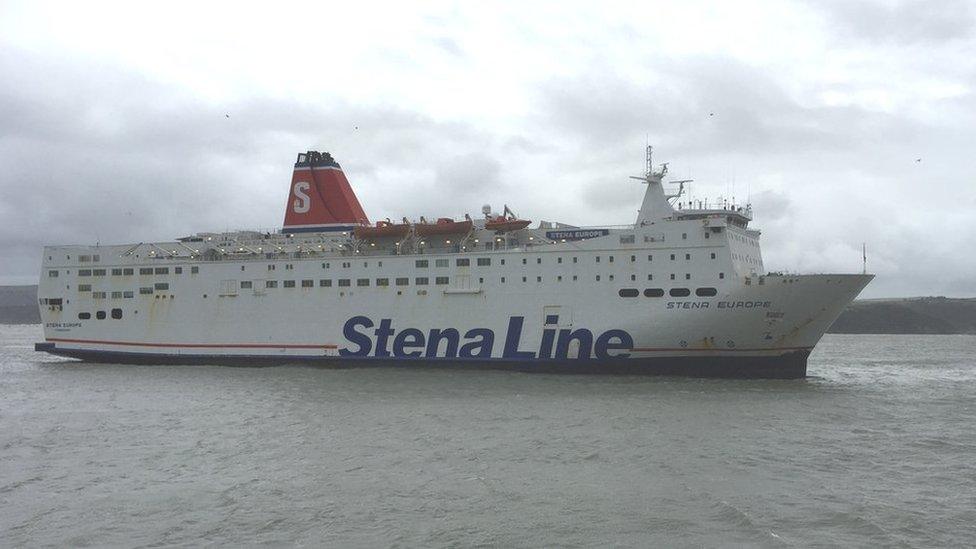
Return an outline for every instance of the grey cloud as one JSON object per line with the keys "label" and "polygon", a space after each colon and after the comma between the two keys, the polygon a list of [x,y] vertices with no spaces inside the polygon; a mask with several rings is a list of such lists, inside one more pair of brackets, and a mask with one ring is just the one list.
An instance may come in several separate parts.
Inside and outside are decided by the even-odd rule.
{"label": "grey cloud", "polygon": [[924,0],[906,0],[891,2],[872,0],[838,0],[811,2],[810,6],[823,12],[830,28],[848,40],[906,45],[945,42],[972,37],[976,26],[973,3],[968,0],[946,0],[935,2]]}

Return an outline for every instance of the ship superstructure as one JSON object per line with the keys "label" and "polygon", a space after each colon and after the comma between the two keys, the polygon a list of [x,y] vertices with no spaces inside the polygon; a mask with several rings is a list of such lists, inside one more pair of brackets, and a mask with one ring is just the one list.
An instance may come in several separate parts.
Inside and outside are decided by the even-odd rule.
{"label": "ship superstructure", "polygon": [[646,172],[638,178],[647,189],[634,225],[594,227],[521,219],[506,205],[500,214],[485,205],[480,216],[370,222],[338,163],[328,153],[300,152],[295,164],[282,230],[201,233],[167,242],[101,246],[46,246],[38,297],[46,338],[36,349],[80,359],[134,363],[213,363],[432,364],[545,371],[654,373],[740,377],[802,377],[808,354],[833,321],[873,277],[865,274],[785,275],[764,272],[758,231],[750,228],[752,209],[727,203],[716,207],[677,207],[684,181],[672,195],[665,190],[667,166],[655,171],[648,146]]}

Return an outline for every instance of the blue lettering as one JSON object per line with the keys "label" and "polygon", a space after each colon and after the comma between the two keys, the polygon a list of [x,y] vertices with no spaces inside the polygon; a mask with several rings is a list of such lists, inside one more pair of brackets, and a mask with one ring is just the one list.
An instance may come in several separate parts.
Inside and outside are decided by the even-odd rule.
{"label": "blue lettering", "polygon": [[505,343],[503,357],[505,358],[526,359],[535,358],[535,353],[527,351],[518,351],[521,335],[524,317],[510,317]]}
{"label": "blue lettering", "polygon": [[394,339],[393,344],[393,352],[394,356],[399,358],[408,357],[419,357],[423,354],[421,350],[405,352],[405,349],[416,348],[423,348],[425,344],[424,334],[419,330],[415,328],[407,328],[398,333]]}
{"label": "blue lettering", "polygon": [[357,356],[364,357],[369,355],[372,347],[372,343],[369,337],[365,334],[356,331],[356,327],[371,328],[374,324],[370,319],[364,316],[356,316],[349,319],[345,324],[343,330],[343,334],[346,340],[359,346],[359,349],[354,352],[344,348],[339,350],[339,356]]}
{"label": "blue lettering", "polygon": [[544,329],[541,342],[539,354],[539,358],[551,358],[555,338],[556,330],[552,329]]}
{"label": "blue lettering", "polygon": [[458,332],[455,328],[442,329],[432,329],[429,334],[427,343],[426,354],[427,357],[440,357],[439,350],[440,341],[446,340],[446,347],[444,357],[453,358],[457,356],[459,341],[460,337]]}
{"label": "blue lettering", "polygon": [[377,338],[376,345],[375,356],[380,357],[389,357],[390,353],[387,349],[388,338],[395,332],[391,327],[392,322],[391,319],[381,319],[380,324],[374,332]]}
{"label": "blue lettering", "polygon": [[559,333],[556,349],[556,354],[555,358],[569,358],[569,352],[570,342],[575,339],[578,343],[578,355],[573,358],[586,359],[590,358],[593,340],[592,333],[587,329],[580,329],[573,331],[569,329],[562,329]]}
{"label": "blue lettering", "polygon": [[490,358],[492,353],[494,341],[494,332],[488,329],[482,328],[476,328],[465,333],[465,339],[472,340],[474,337],[479,339],[465,343],[461,348],[458,356],[461,358]]}
{"label": "blue lettering", "polygon": [[623,330],[613,329],[605,332],[599,336],[595,344],[594,350],[596,358],[600,359],[621,358],[626,358],[630,356],[630,353],[620,353],[612,356],[608,351],[623,350],[629,350],[633,348],[633,340],[629,333]]}

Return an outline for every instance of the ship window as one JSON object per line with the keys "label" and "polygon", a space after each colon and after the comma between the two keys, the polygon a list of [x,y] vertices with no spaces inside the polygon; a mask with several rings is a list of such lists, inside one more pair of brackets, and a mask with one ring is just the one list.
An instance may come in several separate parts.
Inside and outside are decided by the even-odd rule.
{"label": "ship window", "polygon": [[310,288],[314,287],[314,280],[308,279],[304,279],[306,280],[302,280],[301,285],[304,288]]}
{"label": "ship window", "polygon": [[612,263],[613,263],[615,259],[614,256],[609,256],[609,262]]}
{"label": "ship window", "polygon": [[427,277],[416,277],[415,280],[414,284],[417,285],[428,285],[429,281]]}
{"label": "ship window", "polygon": [[49,277],[55,278],[58,277],[58,271],[56,270],[50,270],[49,273]]}
{"label": "ship window", "polygon": [[724,273],[719,273],[719,279],[724,279],[725,277],[724,278]]}
{"label": "ship window", "polygon": [[619,240],[621,245],[622,244],[633,244],[635,241],[635,235],[631,234],[632,235],[620,235]]}
{"label": "ship window", "polygon": [[395,283],[398,286],[405,286],[409,285],[409,278],[407,277],[400,277],[396,278]]}
{"label": "ship window", "polygon": [[169,284],[167,283],[155,283],[153,287],[157,290],[169,290]]}
{"label": "ship window", "polygon": [[557,259],[557,263],[560,264],[563,262],[563,258],[562,257],[558,257]]}
{"label": "ship window", "polygon": [[120,268],[113,268],[111,271],[112,276],[120,276],[123,274],[123,270]]}
{"label": "ship window", "polygon": [[370,279],[366,278],[359,278],[361,279],[357,279],[357,287],[368,287],[370,284]]}
{"label": "ship window", "polygon": [[134,296],[134,292],[132,291],[123,291],[123,298],[133,298]]}
{"label": "ship window", "polygon": [[153,294],[153,287],[140,287],[139,292],[142,295],[149,295]]}
{"label": "ship window", "polygon": [[635,255],[631,255],[630,258],[631,262],[635,262],[636,261],[636,257]]}
{"label": "ship window", "polygon": [[686,273],[685,275],[685,279],[688,280],[690,280],[691,276],[690,277],[690,273]]}
{"label": "ship window", "polygon": [[578,257],[573,257],[573,263],[578,263]]}
{"label": "ship window", "polygon": [[463,267],[470,266],[470,259],[468,258],[460,258],[456,260],[456,266],[460,267],[465,266]]}
{"label": "ship window", "polygon": [[275,280],[268,280],[266,281],[265,282],[265,287],[268,288],[277,288],[279,283]]}
{"label": "ship window", "polygon": [[537,264],[541,264],[542,262],[542,260],[540,256],[538,259],[537,257]]}
{"label": "ship window", "polygon": [[664,290],[659,288],[648,288],[643,291],[645,297],[660,297],[664,296]]}
{"label": "ship window", "polygon": [[240,284],[240,288],[243,289],[252,289],[253,286],[252,281],[241,281]]}
{"label": "ship window", "polygon": [[601,259],[601,257],[600,256],[596,256],[596,263],[600,263]]}
{"label": "ship window", "polygon": [[106,270],[104,269],[95,269],[91,272],[93,276],[105,276],[106,274]]}
{"label": "ship window", "polygon": [[78,287],[78,291],[83,292],[91,291],[91,285],[89,284],[79,284]]}
{"label": "ship window", "polygon": [[326,262],[328,263],[323,263],[321,264],[322,268],[326,269],[330,268],[330,263]]}
{"label": "ship window", "polygon": [[710,234],[709,232],[705,232],[704,237],[705,239],[709,239],[710,238]]}
{"label": "ship window", "polygon": [[523,276],[522,278],[522,282],[524,283],[527,282],[527,277]]}
{"label": "ship window", "polygon": [[636,276],[635,274],[631,274],[630,277],[631,281],[636,281]]}
{"label": "ship window", "polygon": [[687,239],[687,233],[682,233],[682,239]]}
{"label": "ship window", "polygon": [[560,282],[562,281],[562,276],[560,275],[557,276],[557,281]]}
{"label": "ship window", "polygon": [[380,278],[376,279],[376,286],[383,287],[385,287],[389,286],[389,279],[387,278]]}
{"label": "ship window", "polygon": [[139,273],[141,275],[149,275],[153,274],[153,269],[151,268],[140,268]]}
{"label": "ship window", "polygon": [[448,267],[449,263],[448,259],[436,259],[435,262],[435,267],[441,268],[444,267]]}
{"label": "ship window", "polygon": [[287,280],[283,281],[283,287],[286,288],[293,288],[297,285],[296,284],[294,280]]}
{"label": "ship window", "polygon": [[687,288],[673,288],[669,290],[669,295],[673,297],[686,297],[690,295],[690,290]]}
{"label": "ship window", "polygon": [[601,279],[601,275],[596,275],[596,281],[600,281]]}
{"label": "ship window", "polygon": [[577,281],[578,280],[578,276],[577,275],[573,275],[573,281]]}
{"label": "ship window", "polygon": [[123,275],[126,276],[130,276],[134,274],[134,269],[132,268],[124,268],[123,271]]}
{"label": "ship window", "polygon": [[685,259],[688,260],[692,259],[691,258],[691,255],[686,253],[685,255]]}
{"label": "ship window", "polygon": [[122,292],[120,291],[113,291],[111,294],[111,298],[114,299],[121,299],[122,297]]}
{"label": "ship window", "polygon": [[87,255],[81,255],[77,258],[79,262],[90,262],[91,260],[91,256]]}
{"label": "ship window", "polygon": [[716,259],[716,255],[713,251],[711,254],[710,252],[710,259]]}
{"label": "ship window", "polygon": [[483,284],[484,283],[484,279],[483,277],[479,277],[479,284]]}
{"label": "ship window", "polygon": [[717,288],[705,287],[703,288],[697,288],[695,292],[697,296],[702,297],[712,297],[717,295]]}
{"label": "ship window", "polygon": [[106,314],[105,311],[97,311],[96,314],[96,319],[101,320],[105,319],[106,318]]}
{"label": "ship window", "polygon": [[500,277],[501,283],[505,283],[506,282],[506,278],[505,277],[501,277],[501,279]]}
{"label": "ship window", "polygon": [[81,277],[86,277],[91,276],[91,270],[89,269],[80,269],[78,272],[78,276]]}
{"label": "ship window", "polygon": [[[183,268],[181,267],[174,267],[174,274],[182,274],[183,270]],[[242,269],[243,271],[243,267],[242,265]]]}
{"label": "ship window", "polygon": [[191,269],[191,274],[195,274],[199,273],[199,267],[197,266],[192,266]]}
{"label": "ship window", "polygon": [[428,265],[428,260],[416,260],[415,263],[415,268],[428,268],[429,264]]}
{"label": "ship window", "polygon": [[80,312],[82,313],[78,313],[78,318],[81,320],[87,320],[91,318],[91,314],[88,312]]}
{"label": "ship window", "polygon": [[446,277],[436,277],[435,280],[435,284],[438,285],[445,285],[449,284],[449,277],[444,276]]}
{"label": "ship window", "polygon": [[653,274],[648,274],[647,276],[647,280],[650,281],[654,280],[653,279]]}
{"label": "ship window", "polygon": [[522,258],[522,263],[524,266],[527,262],[527,259],[526,258]]}
{"label": "ship window", "polygon": [[542,278],[541,276],[537,276],[537,282],[542,282]]}
{"label": "ship window", "polygon": [[241,271],[245,271],[245,266],[243,265],[241,265]]}
{"label": "ship window", "polygon": [[480,266],[490,266],[491,264],[491,258],[477,258],[477,265]]}
{"label": "ship window", "polygon": [[92,292],[92,299],[105,299],[106,297],[106,293],[104,292]]}
{"label": "ship window", "polygon": [[368,262],[364,262],[363,265],[364,268],[367,268],[368,266]]}
{"label": "ship window", "polygon": [[612,274],[610,275],[609,276],[609,280],[612,281],[613,281],[615,277],[616,276]]}
{"label": "ship window", "polygon": [[617,294],[621,297],[630,298],[639,296],[639,291],[636,289],[620,289]]}
{"label": "ship window", "polygon": [[332,280],[330,279],[320,279],[319,282],[319,287],[331,287],[332,285]]}
{"label": "ship window", "polygon": [[118,308],[113,308],[111,311],[111,317],[114,319],[119,320],[117,319],[122,319],[123,314],[122,309]]}
{"label": "ship window", "polygon": [[670,254],[670,260],[675,260],[675,254]]}
{"label": "ship window", "polygon": [[647,261],[651,261],[653,260],[653,256],[652,255],[648,255],[647,257]]}
{"label": "ship window", "polygon": [[673,273],[671,273],[670,276],[670,280],[675,280],[676,278],[675,274]]}
{"label": "ship window", "polygon": [[[503,257],[500,261],[501,266],[502,265],[505,265],[505,260]],[[489,258],[489,263],[487,264],[490,264],[490,260]]]}
{"label": "ship window", "polygon": [[293,264],[285,264],[285,269],[288,270],[292,270],[293,268]]}
{"label": "ship window", "polygon": [[267,265],[267,271],[272,271],[276,269],[276,266],[272,264]]}
{"label": "ship window", "polygon": [[351,265],[351,263],[349,262],[343,262],[342,265],[343,268],[349,268]]}
{"label": "ship window", "polygon": [[165,267],[156,267],[154,271],[156,275],[165,274],[169,274],[169,269]]}
{"label": "ship window", "polygon": [[347,287],[351,286],[351,280],[349,279],[339,279],[338,282],[338,286],[341,287]]}

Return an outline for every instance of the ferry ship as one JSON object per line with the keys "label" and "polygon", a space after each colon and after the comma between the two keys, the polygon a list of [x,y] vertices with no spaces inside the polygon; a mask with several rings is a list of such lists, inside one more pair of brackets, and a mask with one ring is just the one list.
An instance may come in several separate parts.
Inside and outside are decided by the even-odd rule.
{"label": "ferry ship", "polygon": [[789,274],[764,272],[759,231],[751,228],[752,206],[682,202],[685,181],[666,181],[667,163],[655,169],[648,146],[645,173],[637,178],[647,188],[635,222],[625,226],[580,227],[573,224],[522,219],[506,206],[500,214],[485,205],[479,216],[370,222],[339,164],[327,153],[312,151],[297,154],[281,231],[204,232],[166,242],[109,245],[44,247],[38,297],[45,338],[35,350],[90,361],[147,364],[210,364],[435,365],[548,372],[641,373],[693,376],[789,378],[805,377],[809,353],[842,310],[874,277],[868,274]]}

